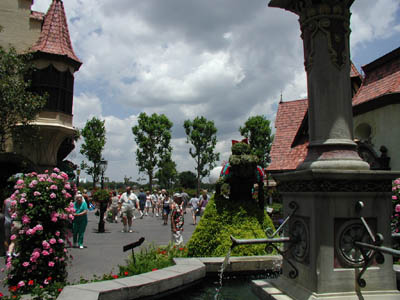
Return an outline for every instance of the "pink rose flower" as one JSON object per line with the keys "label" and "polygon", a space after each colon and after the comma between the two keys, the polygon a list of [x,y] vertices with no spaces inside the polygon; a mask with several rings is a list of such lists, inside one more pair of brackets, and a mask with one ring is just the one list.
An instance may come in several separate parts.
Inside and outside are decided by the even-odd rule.
{"label": "pink rose flower", "polygon": [[32,203],[28,203],[28,207],[31,208],[33,207],[33,204]]}
{"label": "pink rose flower", "polygon": [[43,250],[41,254],[44,256],[48,256],[50,254],[47,250]]}
{"label": "pink rose flower", "polygon": [[14,234],[12,236],[11,234],[10,240],[15,240],[17,236]]}
{"label": "pink rose flower", "polygon": [[39,196],[42,194],[40,192],[36,191],[32,194],[35,196]]}
{"label": "pink rose flower", "polygon": [[64,186],[65,189],[71,189],[71,187],[69,183],[66,183]]}
{"label": "pink rose flower", "polygon": [[58,231],[56,231],[55,234],[57,237],[60,236],[60,232]]}
{"label": "pink rose flower", "polygon": [[44,240],[42,243],[43,248],[45,249],[49,249],[50,248],[50,244],[46,241]]}
{"label": "pink rose flower", "polygon": [[27,267],[31,264],[28,262],[23,262],[22,265],[23,267]]}
{"label": "pink rose flower", "polygon": [[58,168],[54,168],[53,171],[59,173],[60,171],[60,169]]}
{"label": "pink rose flower", "polygon": [[24,183],[24,180],[20,179],[18,180],[17,180],[16,184],[19,184],[17,185],[22,184]]}
{"label": "pink rose flower", "polygon": [[49,241],[49,243],[53,245],[53,244],[57,244],[55,243],[57,242],[55,238],[51,238]]}
{"label": "pink rose flower", "polygon": [[392,198],[393,200],[397,200],[397,196],[393,195]]}
{"label": "pink rose flower", "polygon": [[49,267],[54,267],[55,263],[52,261],[51,260],[48,264]]}
{"label": "pink rose flower", "polygon": [[22,223],[25,224],[29,224],[31,220],[27,215],[23,215],[25,216],[22,216]]}
{"label": "pink rose flower", "polygon": [[56,194],[55,193],[51,193],[50,196],[50,198],[54,199],[55,197],[56,199]]}
{"label": "pink rose flower", "polygon": [[17,287],[21,287],[25,286],[25,285],[24,281],[20,281],[20,283],[19,281],[17,285],[19,286]]}
{"label": "pink rose flower", "polygon": [[397,204],[395,207],[395,210],[398,214],[400,211],[400,204]]}
{"label": "pink rose flower", "polygon": [[63,242],[64,244],[64,240],[62,239],[58,239],[58,243],[62,244]]}
{"label": "pink rose flower", "polygon": [[39,224],[35,226],[35,229],[40,231],[43,230],[43,226],[40,224]]}
{"label": "pink rose flower", "polygon": [[27,235],[33,235],[35,232],[35,230],[33,229],[28,229],[26,232]]}
{"label": "pink rose flower", "polygon": [[19,202],[20,204],[21,202],[21,204],[26,202],[27,201],[26,198],[21,198]]}
{"label": "pink rose flower", "polygon": [[58,189],[57,185],[54,185],[54,184],[50,186],[50,189],[53,190],[58,190]]}

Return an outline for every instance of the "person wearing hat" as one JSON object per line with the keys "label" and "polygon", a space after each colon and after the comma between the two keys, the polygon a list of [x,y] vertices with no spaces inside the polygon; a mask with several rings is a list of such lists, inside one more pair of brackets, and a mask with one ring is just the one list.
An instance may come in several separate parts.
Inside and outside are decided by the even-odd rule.
{"label": "person wearing hat", "polygon": [[82,249],[86,247],[83,245],[83,241],[84,235],[88,221],[87,214],[88,209],[86,201],[83,198],[82,194],[78,193],[75,196],[74,210],[75,209],[73,224],[73,245],[76,249],[78,246]]}
{"label": "person wearing hat", "polygon": [[172,207],[171,216],[171,240],[174,245],[183,245],[183,234],[182,236],[184,221],[184,215],[182,206],[183,198],[182,200],[182,195],[178,193],[175,193],[173,197],[174,199],[174,203]]}

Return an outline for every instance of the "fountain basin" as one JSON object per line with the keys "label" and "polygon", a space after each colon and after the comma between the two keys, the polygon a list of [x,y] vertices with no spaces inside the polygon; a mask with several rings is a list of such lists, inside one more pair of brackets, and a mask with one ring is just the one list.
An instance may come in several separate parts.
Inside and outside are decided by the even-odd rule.
{"label": "fountain basin", "polygon": [[[185,288],[196,283],[205,278],[207,274],[214,275],[218,273],[224,260],[222,257],[213,257],[209,258],[178,258],[174,259],[175,265],[159,270],[138,275],[106,281],[67,286],[63,290],[56,300],[74,300],[78,299],[93,300],[123,299],[124,300],[138,299],[146,297],[160,296],[175,292],[179,289]],[[231,257],[230,262],[224,273],[258,273],[273,269],[279,268],[282,259],[281,256],[252,256],[250,257]]]}

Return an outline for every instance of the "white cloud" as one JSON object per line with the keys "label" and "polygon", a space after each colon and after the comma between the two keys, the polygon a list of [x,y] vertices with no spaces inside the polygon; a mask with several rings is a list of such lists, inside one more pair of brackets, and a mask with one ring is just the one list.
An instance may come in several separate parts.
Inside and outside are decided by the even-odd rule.
{"label": "white cloud", "polygon": [[[137,179],[138,173],[135,163],[135,145],[131,130],[140,112],[165,114],[174,123],[172,144],[174,148],[173,156],[180,170],[194,170],[194,162],[188,152],[189,146],[185,141],[183,121],[201,115],[215,122],[218,129],[218,142],[216,150],[221,153],[221,160],[229,159],[231,139],[241,139],[238,129],[250,115],[265,114],[273,123],[281,92],[285,101],[306,97],[306,80],[303,63],[303,51],[297,16],[280,9],[268,7],[265,0],[244,1],[240,0],[199,1],[195,0],[117,0],[69,0],[64,2],[74,49],[83,64],[75,76],[74,125],[82,128],[89,118],[96,116],[106,120],[107,140],[104,156],[110,163],[106,174],[112,179],[122,180],[125,174]],[[400,3],[396,0],[364,0],[353,3],[351,24],[352,30],[351,41],[353,58],[360,50],[369,51],[371,43],[378,45],[381,40],[393,37],[400,30],[399,17]],[[36,0],[33,9],[46,12],[51,0]],[[72,158],[80,161],[79,144]]]}

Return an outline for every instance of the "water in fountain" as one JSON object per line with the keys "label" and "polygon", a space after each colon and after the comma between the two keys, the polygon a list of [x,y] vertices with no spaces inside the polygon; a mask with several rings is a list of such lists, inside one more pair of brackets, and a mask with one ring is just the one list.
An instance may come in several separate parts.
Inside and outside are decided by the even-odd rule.
{"label": "water in fountain", "polygon": [[224,260],[222,264],[221,263],[221,268],[219,272],[219,286],[220,287],[216,288],[216,294],[214,298],[215,299],[219,299],[218,297],[220,293],[220,291],[223,285],[223,275],[224,271],[229,263],[230,256],[232,248],[231,250],[231,247],[228,251],[227,255],[226,255]]}

